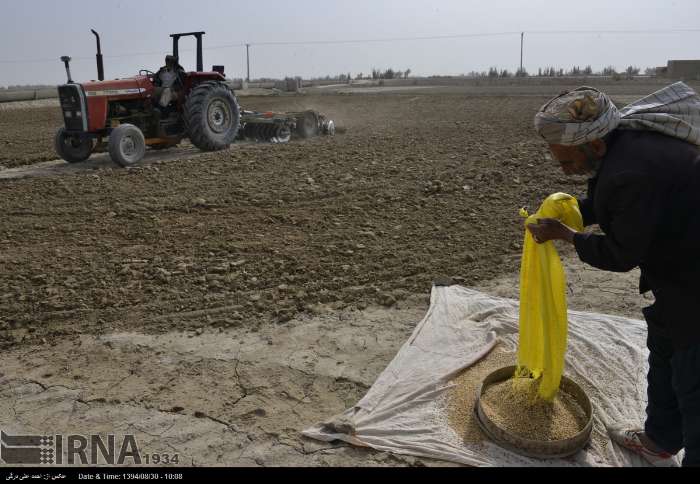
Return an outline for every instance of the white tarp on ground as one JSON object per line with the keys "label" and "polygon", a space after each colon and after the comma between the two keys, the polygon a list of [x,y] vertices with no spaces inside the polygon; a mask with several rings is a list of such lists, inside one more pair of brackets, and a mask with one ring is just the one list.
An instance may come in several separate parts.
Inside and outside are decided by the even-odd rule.
{"label": "white tarp on ground", "polygon": [[[516,455],[489,442],[475,445],[465,444],[447,424],[441,404],[453,378],[487,354],[499,340],[509,349],[516,350],[518,334],[518,301],[494,297],[458,286],[433,288],[430,309],[408,340],[362,400],[353,408],[325,423],[304,431],[305,436],[324,441],[342,440],[358,446],[368,446],[381,451],[438,459],[470,465],[487,466],[598,466],[645,465],[642,460],[610,442],[602,451],[590,446],[571,458],[544,461]],[[646,324],[641,321],[606,315],[571,311],[565,373],[576,381],[594,386],[596,390],[591,398],[594,409],[594,430],[606,435],[605,424],[624,423],[641,426],[645,416],[647,359],[646,340]]]}

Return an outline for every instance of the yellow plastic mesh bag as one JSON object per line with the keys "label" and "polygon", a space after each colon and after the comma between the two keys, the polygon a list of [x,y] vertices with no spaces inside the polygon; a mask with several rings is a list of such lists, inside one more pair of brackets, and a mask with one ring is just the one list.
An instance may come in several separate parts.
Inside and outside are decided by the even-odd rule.
{"label": "yellow plastic mesh bag", "polygon": [[[537,244],[529,230],[526,229],[521,266],[520,283],[520,325],[517,377],[541,378],[538,391],[539,396],[547,401],[553,399],[559,387],[563,370],[568,328],[565,275],[562,264],[553,242]],[[556,193],[546,199],[536,214],[530,216],[525,209],[521,209],[521,216],[526,217],[526,224],[535,224],[537,219],[546,218],[556,219],[578,231],[583,230],[583,223],[577,200],[568,194]]]}

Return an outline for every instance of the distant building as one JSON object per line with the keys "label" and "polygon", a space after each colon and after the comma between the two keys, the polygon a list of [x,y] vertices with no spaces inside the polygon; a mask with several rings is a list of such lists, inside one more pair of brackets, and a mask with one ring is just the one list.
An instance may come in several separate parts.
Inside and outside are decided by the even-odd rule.
{"label": "distant building", "polygon": [[675,80],[700,80],[700,60],[669,60],[666,73],[663,75]]}

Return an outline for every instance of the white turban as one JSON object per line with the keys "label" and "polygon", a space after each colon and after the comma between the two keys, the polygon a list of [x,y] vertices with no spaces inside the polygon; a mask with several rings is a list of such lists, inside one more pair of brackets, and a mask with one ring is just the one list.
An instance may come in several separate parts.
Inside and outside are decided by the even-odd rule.
{"label": "white turban", "polygon": [[678,138],[696,145],[700,145],[700,96],[683,82],[677,82],[631,104],[619,111],[607,95],[592,87],[582,87],[554,98],[542,107],[535,117],[535,129],[548,143],[573,146],[583,144],[603,137],[617,128],[655,131]]}

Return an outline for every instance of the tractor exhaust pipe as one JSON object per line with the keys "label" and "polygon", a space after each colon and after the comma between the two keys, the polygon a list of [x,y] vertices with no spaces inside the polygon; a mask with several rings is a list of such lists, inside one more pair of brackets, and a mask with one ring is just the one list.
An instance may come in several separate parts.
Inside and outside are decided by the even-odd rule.
{"label": "tractor exhaust pipe", "polygon": [[97,50],[96,59],[97,63],[98,81],[104,81],[104,73],[103,58],[101,50],[101,46],[100,37],[98,33],[93,29],[90,31],[95,35],[97,44]]}
{"label": "tractor exhaust pipe", "polygon": [[64,63],[67,75],[68,81],[66,81],[70,84],[73,83],[72,76],[71,78],[70,65],[71,57],[67,56],[62,56],[60,60]]}

